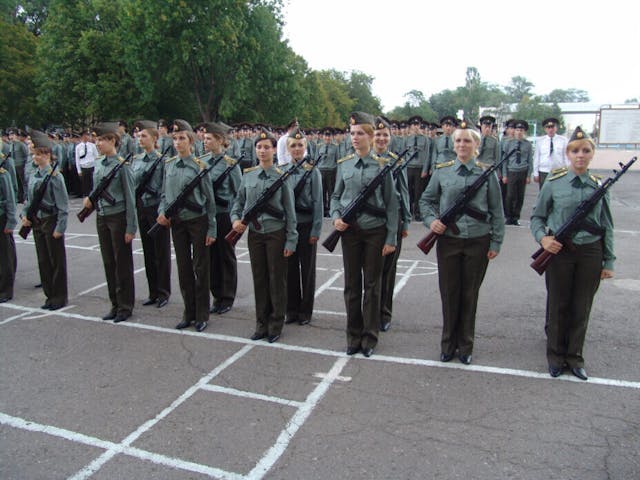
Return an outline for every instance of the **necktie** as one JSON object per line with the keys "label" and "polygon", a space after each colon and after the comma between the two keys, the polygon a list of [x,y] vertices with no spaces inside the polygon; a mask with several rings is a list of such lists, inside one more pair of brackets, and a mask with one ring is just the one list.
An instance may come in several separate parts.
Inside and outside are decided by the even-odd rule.
{"label": "necktie", "polygon": [[480,147],[479,156],[481,156],[483,152],[485,146],[486,138],[487,137],[482,137],[481,145]]}
{"label": "necktie", "polygon": [[519,164],[521,163],[521,141],[519,141],[517,142],[516,155],[516,163]]}
{"label": "necktie", "polygon": [[447,136],[445,136],[445,144],[444,148],[447,149],[449,149],[449,137]]}
{"label": "necktie", "polygon": [[552,155],[554,151],[553,138],[550,138],[550,148],[549,155]]}

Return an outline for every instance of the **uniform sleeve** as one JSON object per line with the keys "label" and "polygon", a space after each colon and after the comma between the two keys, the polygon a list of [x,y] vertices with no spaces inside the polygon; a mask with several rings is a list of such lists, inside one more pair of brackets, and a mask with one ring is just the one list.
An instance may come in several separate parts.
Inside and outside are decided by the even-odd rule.
{"label": "uniform sleeve", "polygon": [[286,238],[285,247],[286,250],[295,251],[296,249],[298,238],[297,226],[294,195],[293,191],[290,185],[286,182],[281,186],[282,194],[282,200],[286,218],[285,221]]}
{"label": "uniform sleeve", "polygon": [[403,231],[408,231],[411,220],[411,215],[409,205],[410,205],[409,198],[408,182],[406,169],[403,168],[396,180],[396,186],[399,194],[400,210]]}
{"label": "uniform sleeve", "polygon": [[552,208],[552,184],[547,180],[540,191],[531,217],[530,228],[534,239],[539,243],[546,234],[547,219]]}
{"label": "uniform sleeve", "polygon": [[439,170],[436,170],[421,197],[419,203],[420,212],[423,218],[423,222],[427,229],[430,229],[430,224],[439,217],[439,199],[441,192],[439,178]]}
{"label": "uniform sleeve", "polygon": [[532,143],[527,141],[529,145],[528,157],[527,162],[528,167],[527,170],[527,178],[531,177],[533,170],[533,145]]}
{"label": "uniform sleeve", "polygon": [[500,252],[499,251],[504,238],[505,226],[505,222],[501,191],[498,178],[494,171],[488,179],[488,208],[490,216],[491,227],[490,240],[490,251]]}
{"label": "uniform sleeve", "polygon": [[540,157],[541,147],[544,137],[539,137],[537,142],[536,143],[534,152],[533,167],[533,175],[535,176],[539,176]]}
{"label": "uniform sleeve", "polygon": [[234,199],[232,208],[230,214],[231,219],[232,223],[238,220],[242,220],[242,215],[246,201],[245,182],[246,176],[243,176],[241,180],[239,188],[237,193]]}
{"label": "uniform sleeve", "polygon": [[236,164],[234,168],[231,171],[228,176],[229,180],[229,185],[232,196],[235,197],[239,191],[242,178],[242,176],[239,164]]}
{"label": "uniform sleeve", "polygon": [[0,174],[0,187],[2,190],[2,197],[4,197],[4,209],[7,221],[4,229],[12,231],[16,228],[17,223],[16,218],[16,197],[10,182],[10,180],[6,174]]}
{"label": "uniform sleeve", "polygon": [[67,229],[68,213],[68,195],[62,174],[58,173],[53,179],[52,191],[57,212],[57,221],[55,231],[63,234]]}
{"label": "uniform sleeve", "polygon": [[317,168],[314,168],[311,174],[311,187],[312,211],[313,209],[312,218],[312,226],[310,236],[315,237],[320,237],[322,227],[323,215],[323,199],[322,180],[320,172]]}
{"label": "uniform sleeve", "polygon": [[399,203],[396,189],[391,171],[385,175],[383,186],[384,190],[383,191],[386,209],[386,224],[387,236],[384,244],[396,246],[397,242],[397,234],[399,219]]}
{"label": "uniform sleeve", "polygon": [[158,215],[164,215],[167,207],[166,190],[167,177],[167,173],[168,169],[166,163],[163,167],[162,180],[162,185],[161,189],[160,202],[158,208]]}
{"label": "uniform sleeve", "polygon": [[122,184],[122,188],[125,202],[126,216],[126,233],[135,235],[137,228],[137,219],[135,199],[135,189],[132,170],[129,165],[125,164],[120,170]]}
{"label": "uniform sleeve", "polygon": [[217,237],[216,207],[215,198],[215,193],[213,187],[213,179],[212,172],[210,169],[205,178],[201,179],[200,186],[201,190],[205,198],[205,206],[208,222],[207,236],[215,238]]}
{"label": "uniform sleeve", "polygon": [[336,180],[333,193],[331,194],[330,209],[331,218],[334,220],[342,217],[342,205],[340,201],[342,194],[344,190],[345,186],[342,174],[342,166],[338,164],[336,175]]}
{"label": "uniform sleeve", "polygon": [[610,200],[609,191],[604,195],[601,213],[601,225],[605,231],[603,238],[603,269],[612,270],[614,269],[614,263],[616,258],[614,254],[613,222],[610,206]]}

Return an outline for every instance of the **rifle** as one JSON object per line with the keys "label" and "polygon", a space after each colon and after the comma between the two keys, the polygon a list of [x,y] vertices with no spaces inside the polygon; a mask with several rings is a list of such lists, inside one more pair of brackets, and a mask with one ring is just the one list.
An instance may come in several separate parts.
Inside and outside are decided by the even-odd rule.
{"label": "rifle", "polygon": [[[35,192],[25,216],[32,224],[38,222],[37,214],[40,209],[48,213],[54,213],[52,208],[51,212],[49,212],[49,208],[44,208],[41,204],[46,192],[46,189],[54,173],[58,166],[58,162],[53,164],[51,171],[44,177],[44,178],[38,189]],[[33,226],[27,226],[23,225],[19,231],[19,235],[26,240]]]}
{"label": "rifle", "polygon": [[[197,175],[186,185],[176,198],[165,210],[164,216],[170,220],[174,217],[184,208],[186,208],[194,212],[200,213],[202,212],[202,208],[189,200],[188,197],[198,186],[206,175],[209,173],[215,164],[214,165],[201,169]],[[152,237],[156,236],[160,229],[165,228],[157,222],[148,230],[147,234]]]}
{"label": "rifle", "polygon": [[316,168],[326,156],[324,152],[312,165],[312,168],[306,171],[296,185],[293,190],[294,194],[294,198],[297,198],[301,193],[307,180],[312,173],[314,168]]}
{"label": "rifle", "polygon": [[[392,173],[394,181],[395,180],[396,180],[398,176],[402,171],[406,169],[412,159],[417,155],[418,151],[419,150],[414,150],[413,152],[407,161],[393,169]],[[399,159],[402,156],[406,154],[406,153],[409,149],[407,149],[399,155]]]}
{"label": "rifle", "polygon": [[148,193],[152,195],[157,195],[157,192],[149,188],[148,184],[149,184],[157,168],[161,163],[168,152],[170,148],[167,148],[158,159],[155,160],[151,166],[143,175],[137,188],[135,192],[136,201],[141,203],[142,196],[144,193]]}
{"label": "rifle", "polygon": [[0,164],[0,168],[4,168],[5,165],[7,161],[11,156],[11,152],[9,152],[5,154],[2,154],[0,151],[0,155],[2,155],[2,161]]}
{"label": "rifle", "polygon": [[[240,169],[239,165],[240,161],[244,158],[245,152],[243,151],[240,157],[237,162],[233,164],[228,166],[213,183],[214,196],[217,189],[222,186],[223,183],[227,177],[236,166]],[[225,200],[221,198],[216,195],[215,198],[217,204],[223,207],[227,207],[229,203]],[[218,163],[216,162],[214,165]]]}
{"label": "rifle", "polygon": [[[286,171],[271,184],[268,188],[264,190],[253,204],[246,212],[240,221],[247,226],[249,222],[253,223],[256,230],[260,230],[261,227],[256,218],[263,212],[267,213],[275,217],[282,217],[282,213],[268,204],[271,197],[275,194],[291,175],[299,169],[302,163],[297,163]],[[243,234],[233,229],[225,236],[225,240],[234,247]]]}
{"label": "rifle", "polygon": [[[517,150],[513,149],[497,163],[485,170],[472,184],[468,186],[459,194],[454,202],[440,217],[440,221],[453,231],[455,234],[459,234],[459,230],[455,224],[455,219],[464,213],[478,220],[486,220],[486,214],[470,208],[466,205],[475,195],[492,174],[501,167],[504,162]],[[417,243],[418,248],[423,251],[425,255],[429,253],[436,241],[441,235],[429,230],[429,233]]]}
{"label": "rifle", "polygon": [[93,211],[97,209],[97,203],[100,198],[104,199],[108,203],[113,206],[116,202],[114,198],[107,192],[107,190],[115,176],[118,172],[131,157],[132,155],[130,152],[124,160],[113,167],[111,171],[101,179],[99,183],[89,195],[88,197],[91,203],[91,208],[84,207],[77,215],[78,219],[82,223]]}
{"label": "rifle", "polygon": [[[590,232],[598,228],[594,225],[590,224],[586,222],[586,217],[600,200],[603,198],[607,191],[629,168],[636,161],[637,157],[633,157],[627,164],[619,163],[620,171],[614,170],[614,176],[609,178],[597,189],[592,193],[590,197],[582,201],[570,217],[553,235],[556,241],[564,245],[571,245],[571,240],[577,231],[582,229]],[[531,256],[534,261],[530,265],[540,276],[544,273],[548,265],[554,257],[554,254],[541,247]]]}
{"label": "rifle", "polygon": [[[362,210],[367,209],[367,200],[383,182],[386,175],[392,171],[409,149],[405,149],[393,162],[388,162],[368,184],[363,187],[356,197],[343,211],[341,217],[345,223],[350,224],[355,221],[358,215]],[[334,229],[325,240],[322,244],[328,251],[333,252],[343,232]]]}

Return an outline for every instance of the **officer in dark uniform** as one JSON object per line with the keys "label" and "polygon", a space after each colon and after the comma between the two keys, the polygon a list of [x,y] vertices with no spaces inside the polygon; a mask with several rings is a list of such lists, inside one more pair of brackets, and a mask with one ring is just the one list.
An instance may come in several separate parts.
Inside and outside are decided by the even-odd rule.
{"label": "officer in dark uniform", "polygon": [[171,205],[189,182],[208,166],[193,155],[192,150],[196,137],[189,123],[180,119],[174,121],[173,135],[177,156],[166,161],[163,188],[157,221],[161,225],[171,228],[181,291],[184,302],[184,310],[181,322],[175,328],[184,329],[195,323],[195,331],[202,332],[207,326],[210,302],[209,295],[210,271],[209,246],[215,242],[217,233],[215,200],[210,173],[204,178],[189,196],[189,206],[181,210],[176,217],[169,219],[165,216],[166,208]]}
{"label": "officer in dark uniform", "polygon": [[170,240],[168,228],[159,230],[155,236],[151,237],[147,232],[156,222],[163,186],[165,160],[170,158],[167,151],[163,160],[159,160],[161,153],[154,148],[159,137],[155,122],[148,120],[136,121],[135,126],[138,130],[138,141],[144,152],[135,156],[132,167],[136,191],[140,188],[143,179],[153,167],[153,173],[146,183],[143,190],[136,198],[137,214],[143,248],[146,274],[149,292],[149,296],[143,302],[144,306],[156,305],[158,309],[167,306],[171,292],[171,259]]}
{"label": "officer in dark uniform", "polygon": [[[289,184],[285,183],[269,200],[269,205],[274,210],[270,213],[264,212],[258,215],[259,231],[252,222],[249,226],[248,245],[253,279],[256,310],[256,330],[250,338],[257,341],[266,337],[271,344],[280,338],[285,318],[287,283],[287,260],[295,251],[298,237],[293,192]],[[255,149],[260,164],[245,171],[231,213],[233,228],[237,233],[242,233],[248,228],[242,221],[243,215],[256,201],[263,191],[271,186],[283,172],[274,165],[277,141],[268,130],[263,129],[255,139]]]}
{"label": "officer in dark uniform", "polygon": [[336,178],[336,186],[331,199],[331,213],[334,227],[342,233],[341,238],[345,276],[344,294],[347,313],[347,354],[352,355],[360,351],[367,357],[371,356],[377,344],[380,323],[382,267],[384,257],[394,252],[396,247],[398,222],[398,199],[391,174],[386,176],[383,183],[367,201],[368,208],[360,212],[356,223],[348,224],[342,220],[342,212],[356,197],[363,187],[369,183],[389,160],[372,153],[374,134],[374,117],[367,113],[355,112],[350,115],[350,136],[354,153],[339,160]]}
{"label": "officer in dark uniform", "polygon": [[[102,198],[97,201],[97,205],[91,205],[89,197],[85,197],[83,203],[86,208],[95,207],[97,215],[97,231],[112,309],[102,319],[123,322],[131,316],[135,300],[132,246],[132,242],[137,229],[134,180],[130,165],[126,164],[119,170],[106,191],[115,201],[114,206]],[[119,144],[118,125],[112,122],[98,125],[93,129],[97,137],[96,147],[103,156],[96,159],[92,182],[97,186],[106,175],[119,163],[125,162],[125,159],[116,155]]]}
{"label": "officer in dark uniform", "polygon": [[595,144],[578,126],[567,143],[566,152],[571,165],[567,168],[560,168],[547,178],[538,196],[531,220],[530,228],[535,239],[547,251],[555,255],[546,270],[547,306],[547,345],[546,354],[551,377],[559,377],[566,365],[574,376],[582,380],[588,379],[584,366],[583,347],[593,300],[602,279],[612,278],[615,258],[613,246],[613,225],[608,192],[588,215],[583,224],[583,229],[579,230],[572,239],[571,248],[556,241],[553,235],[569,218],[581,202],[589,198],[602,182],[598,176],[591,174],[588,168],[595,151]]}
{"label": "officer in dark uniform", "polygon": [[238,163],[235,159],[224,153],[228,143],[228,134],[230,127],[219,122],[201,124],[205,131],[204,136],[204,144],[205,154],[199,159],[208,165],[213,167],[209,176],[214,187],[216,206],[217,241],[210,246],[210,288],[213,299],[213,304],[210,313],[224,314],[231,310],[235,299],[237,288],[237,262],[234,248],[223,238],[230,232],[232,227],[230,213],[233,201],[239,189],[242,175]]}
{"label": "officer in dark uniform", "polygon": [[16,256],[15,243],[13,237],[13,231],[16,226],[16,196],[9,173],[4,167],[0,166],[0,303],[6,302],[13,298],[13,293],[15,277]]}
{"label": "officer in dark uniform", "polygon": [[505,205],[506,224],[511,225],[520,225],[519,220],[521,211],[523,204],[526,185],[530,183],[533,169],[533,145],[524,137],[529,127],[528,123],[523,120],[517,120],[514,125],[515,129],[515,134],[513,139],[505,143],[505,155],[514,150],[516,151],[502,164],[502,181],[507,187]]}
{"label": "officer in dark uniform", "polygon": [[[57,310],[66,305],[68,300],[67,285],[67,269],[64,236],[67,227],[68,207],[68,197],[63,177],[57,169],[51,176],[36,215],[37,221],[32,223],[24,216],[21,221],[24,226],[33,227],[33,234],[43,291],[47,298],[42,309]],[[38,168],[30,177],[27,199],[24,208],[25,213],[30,207],[35,194],[41,187],[43,181],[52,171],[51,165],[53,144],[45,133],[31,129],[30,134],[33,144],[33,156]]]}

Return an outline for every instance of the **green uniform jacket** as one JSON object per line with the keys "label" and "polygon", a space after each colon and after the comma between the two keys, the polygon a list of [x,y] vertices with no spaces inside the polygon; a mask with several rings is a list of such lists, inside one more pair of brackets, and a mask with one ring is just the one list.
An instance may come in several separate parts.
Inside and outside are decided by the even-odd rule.
{"label": "green uniform jacket", "polygon": [[493,165],[499,162],[500,158],[500,146],[498,141],[495,137],[491,136],[482,136],[481,143],[479,149],[479,154],[477,158],[476,157],[476,162],[486,165]]}
{"label": "green uniform jacket", "polygon": [[[147,184],[147,190],[141,194],[141,198],[143,207],[157,206],[160,202],[164,172],[164,167],[165,161],[163,160],[156,168],[151,178]],[[135,187],[139,186],[143,177],[152,166],[155,160],[159,158],[160,154],[157,150],[153,150],[149,153],[144,153],[134,156],[134,160],[132,166],[132,170]]]}
{"label": "green uniform jacket", "polygon": [[[423,217],[424,225],[429,229],[432,222],[440,217],[440,214],[453,205],[456,198],[482,174],[483,170],[477,165],[474,158],[464,165],[457,157],[456,160],[441,164],[435,169],[432,177],[420,200],[420,210]],[[460,232],[457,236],[449,227],[445,230],[444,235],[456,238],[474,238],[490,234],[490,251],[499,252],[504,236],[504,217],[500,186],[497,177],[494,173],[485,183],[467,205],[476,211],[487,214],[486,221],[479,220],[464,213],[455,222]]]}
{"label": "green uniform jacket", "polygon": [[[137,219],[135,203],[135,189],[132,171],[129,164],[125,164],[114,177],[106,191],[114,198],[116,202],[113,206],[101,198],[97,202],[96,209],[98,215],[108,216],[126,211],[126,233],[134,235],[137,230]],[[93,175],[94,186],[98,185],[104,176],[105,176],[116,166],[118,162],[124,162],[124,158],[115,155],[106,157],[98,157],[95,162],[95,167]]]}
{"label": "green uniform jacket", "polygon": [[434,170],[436,164],[448,162],[456,159],[456,154],[454,150],[454,146],[453,135],[447,136],[444,134],[434,140],[432,144],[433,148],[431,152],[431,162],[432,170]]}
{"label": "green uniform jacket", "polygon": [[[158,210],[159,214],[164,214],[167,207],[172,204],[188,183],[197,176],[201,169],[207,168],[204,163],[191,155],[185,158],[173,157],[165,162],[165,173],[160,205]],[[200,208],[197,212],[184,207],[178,214],[178,218],[184,221],[193,219],[206,214],[208,219],[208,227],[207,236],[215,238],[217,233],[215,195],[212,186],[211,171],[207,175],[191,193],[188,198],[191,204]]]}
{"label": "green uniform jacket", "polygon": [[233,166],[233,168],[219,187],[214,191],[217,213],[229,213],[232,207],[233,201],[239,190],[242,176],[239,165],[235,159],[225,154],[221,154],[213,156],[210,152],[200,157],[200,160],[206,163],[210,166],[215,164],[210,173],[210,177],[213,185],[226,169]]}
{"label": "green uniform jacket", "polygon": [[[298,224],[311,223],[312,227],[310,233],[310,237],[320,237],[322,227],[323,215],[323,201],[322,178],[319,170],[311,165],[305,162],[297,171],[288,178],[290,188],[294,191],[296,187],[307,171],[311,171],[310,175],[306,179],[303,187],[299,195],[295,197],[295,207],[297,222]],[[290,163],[281,168],[286,171],[293,168],[294,164]]]}
{"label": "green uniform jacket", "polygon": [[[67,227],[68,211],[68,196],[65,185],[63,176],[57,169],[52,176],[48,184],[43,198],[36,216],[40,219],[51,216],[57,215],[57,222],[54,230],[60,233],[64,233]],[[23,210],[25,213],[30,206],[36,192],[40,187],[44,179],[52,169],[51,165],[44,168],[38,168],[30,177],[28,188],[28,198],[24,206]]]}
{"label": "green uniform jacket", "polygon": [[530,141],[524,139],[520,140],[513,139],[504,143],[503,148],[503,155],[508,155],[512,150],[516,151],[502,164],[502,175],[508,177],[507,172],[510,171],[527,171],[527,177],[531,176],[533,169],[533,147]]}
{"label": "green uniform jacket", "polygon": [[4,228],[8,230],[14,230],[17,224],[16,217],[16,198],[8,171],[4,168],[0,168],[0,215],[6,215],[7,218],[7,222]]}
{"label": "green uniform jacket", "polygon": [[332,143],[327,144],[323,142],[323,143],[317,146],[317,154],[315,158],[317,160],[321,156],[323,156],[322,160],[318,167],[319,169],[324,171],[333,170],[337,169],[338,151],[338,147],[336,144]]}
{"label": "green uniform jacket", "polygon": [[420,134],[416,135],[411,134],[406,137],[404,141],[404,147],[409,149],[405,158],[409,158],[416,149],[418,153],[413,157],[408,168],[420,168],[421,172],[428,171],[430,170],[430,149],[429,151],[430,144],[429,139],[425,136]]}
{"label": "green uniform jacket", "polygon": [[[257,221],[261,227],[258,231],[253,223],[249,224],[249,229],[260,233],[270,233],[285,228],[286,238],[285,249],[292,251],[296,250],[298,235],[296,228],[297,225],[293,192],[291,187],[287,182],[268,200],[269,205],[283,214],[277,217],[265,212],[258,214]],[[231,221],[241,220],[248,209],[253,206],[263,191],[273,184],[283,172],[274,165],[265,170],[259,165],[244,171],[238,193],[234,201],[231,213]]]}
{"label": "green uniform jacket", "polygon": [[11,156],[7,156],[6,154],[0,153],[0,165],[6,170],[9,175],[11,180],[11,184],[13,188],[15,195],[17,195],[18,189],[17,179],[14,161]]}
{"label": "green uniform jacket", "polygon": [[[408,231],[411,220],[411,214],[409,206],[410,204],[409,199],[408,180],[406,168],[402,168],[401,173],[396,177],[395,184],[400,210],[400,219],[402,223],[401,227],[402,231]],[[389,157],[393,160],[397,159],[398,155],[391,151],[387,151],[379,156]],[[395,168],[399,168],[403,166],[404,160],[400,160]]]}
{"label": "green uniform jacket", "polygon": [[[332,220],[341,218],[343,210],[357,197],[359,192],[375,177],[389,160],[369,152],[365,157],[360,158],[355,154],[351,154],[339,160],[334,191],[332,195],[330,208]],[[366,201],[374,209],[385,213],[381,215],[375,215],[368,211],[360,211],[356,221],[359,227],[366,230],[386,225],[387,234],[385,244],[395,246],[397,242],[397,234],[399,209],[398,198],[391,174],[385,176],[383,182]]]}
{"label": "green uniform jacket", "polygon": [[[543,237],[548,234],[546,228],[553,232],[557,231],[568,219],[582,201],[587,199],[600,185],[600,179],[588,172],[579,176],[570,170],[564,169],[560,172],[547,178],[538,196],[530,224],[531,231],[536,241],[540,242]],[[602,229],[602,235],[597,235],[580,229],[572,239],[573,243],[580,245],[594,242],[603,239],[603,269],[613,270],[615,258],[613,244],[613,223],[610,208],[609,192],[604,197],[587,216],[586,221],[596,227]]]}

